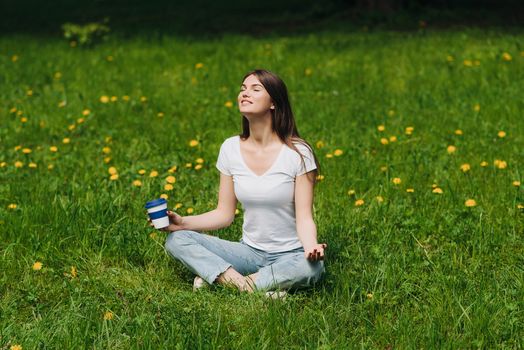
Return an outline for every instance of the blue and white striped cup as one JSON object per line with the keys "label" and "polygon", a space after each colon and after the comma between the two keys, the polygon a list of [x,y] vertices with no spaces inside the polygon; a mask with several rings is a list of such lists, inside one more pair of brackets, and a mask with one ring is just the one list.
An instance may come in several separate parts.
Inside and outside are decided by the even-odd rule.
{"label": "blue and white striped cup", "polygon": [[167,214],[167,200],[162,198],[150,201],[146,203],[145,207],[151,220],[153,224],[156,229],[160,229],[169,226],[169,218]]}

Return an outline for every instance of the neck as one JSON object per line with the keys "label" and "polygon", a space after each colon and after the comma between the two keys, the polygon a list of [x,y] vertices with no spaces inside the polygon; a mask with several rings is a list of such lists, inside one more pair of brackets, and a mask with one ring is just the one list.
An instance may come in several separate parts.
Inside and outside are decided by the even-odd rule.
{"label": "neck", "polygon": [[264,148],[273,144],[276,142],[281,142],[278,136],[272,129],[272,124],[271,113],[268,113],[262,116],[246,116],[249,121],[249,125],[250,133],[249,140],[258,147]]}

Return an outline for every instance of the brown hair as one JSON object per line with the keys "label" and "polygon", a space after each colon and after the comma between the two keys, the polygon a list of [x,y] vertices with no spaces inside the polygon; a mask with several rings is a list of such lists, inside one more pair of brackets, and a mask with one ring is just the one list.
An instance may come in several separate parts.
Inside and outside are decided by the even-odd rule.
{"label": "brown hair", "polygon": [[[308,173],[308,177],[315,185],[317,176],[320,172],[320,165],[312,147],[306,141],[300,137],[296,126],[294,117],[289,99],[286,85],[277,75],[267,70],[261,69],[255,69],[244,76],[243,81],[251,75],[255,75],[264,87],[270,96],[275,108],[271,110],[272,118],[272,129],[285,144],[299,154],[301,158],[303,167],[305,167],[304,157],[292,142],[297,142],[307,147],[313,155],[317,168],[313,173],[313,179]],[[250,136],[249,123],[248,119],[242,115],[242,134],[239,135],[243,141]]]}

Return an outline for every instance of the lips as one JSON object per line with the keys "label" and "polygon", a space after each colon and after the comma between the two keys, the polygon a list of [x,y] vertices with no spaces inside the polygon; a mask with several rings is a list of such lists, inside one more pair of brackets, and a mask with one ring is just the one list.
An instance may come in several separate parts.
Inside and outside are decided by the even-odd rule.
{"label": "lips", "polygon": [[241,104],[247,103],[252,104],[252,102],[248,100],[241,100]]}

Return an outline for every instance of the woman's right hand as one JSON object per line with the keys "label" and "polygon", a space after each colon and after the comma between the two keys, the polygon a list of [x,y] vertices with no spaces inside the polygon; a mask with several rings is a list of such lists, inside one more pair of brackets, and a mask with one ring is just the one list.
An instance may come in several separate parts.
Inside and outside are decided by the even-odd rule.
{"label": "woman's right hand", "polygon": [[[183,229],[182,225],[183,217],[179,215],[174,212],[168,210],[167,213],[169,220],[170,224],[166,227],[158,230],[167,232],[171,232],[181,230]],[[153,222],[152,224],[151,219],[148,219],[150,226],[154,227]]]}

